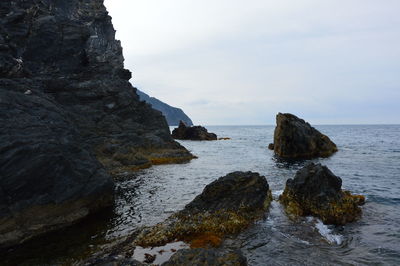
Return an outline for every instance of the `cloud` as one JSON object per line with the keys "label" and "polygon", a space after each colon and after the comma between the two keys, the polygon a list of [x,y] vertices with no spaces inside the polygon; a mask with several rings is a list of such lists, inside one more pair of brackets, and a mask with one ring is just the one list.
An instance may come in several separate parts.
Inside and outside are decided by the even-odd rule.
{"label": "cloud", "polygon": [[373,0],[325,1],[316,0],[282,1],[269,1],[261,0],[243,1],[235,0],[203,1],[181,0],[159,1],[105,0],[123,46],[127,67],[133,71],[133,83],[151,95],[183,109],[198,124],[273,124],[276,111],[287,111],[305,115],[305,119],[316,117],[319,123],[385,123],[400,123],[400,117],[389,115],[395,112],[400,113],[400,106],[392,105],[392,101],[400,102],[400,17],[397,13],[400,8],[400,1],[388,0],[383,4]]}

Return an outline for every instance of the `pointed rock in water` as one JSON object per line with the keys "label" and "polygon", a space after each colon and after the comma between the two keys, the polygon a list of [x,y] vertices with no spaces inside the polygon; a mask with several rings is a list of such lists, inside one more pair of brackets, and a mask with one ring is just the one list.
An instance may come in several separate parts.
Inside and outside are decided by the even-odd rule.
{"label": "pointed rock in water", "polygon": [[113,180],[104,167],[111,171],[137,169],[160,163],[187,161],[193,157],[186,149],[172,139],[168,125],[162,114],[141,101],[129,81],[131,73],[124,68],[121,44],[115,38],[115,31],[103,2],[99,0],[74,0],[46,1],[27,0],[23,1],[0,1],[0,246],[18,244],[36,235],[69,225],[98,210],[113,204]]}
{"label": "pointed rock in water", "polygon": [[211,246],[215,247],[220,245],[225,236],[239,232],[256,220],[262,217],[269,206],[272,198],[268,183],[265,177],[261,176],[257,173],[249,172],[233,172],[217,180],[206,186],[202,193],[198,196],[181,211],[171,216],[164,222],[143,230],[134,241],[136,245],[147,247],[152,246],[160,246],[178,240],[184,241],[191,244],[195,248]]}
{"label": "pointed rock in water", "polygon": [[363,204],[365,200],[364,196],[358,195],[352,195],[350,192],[341,190],[342,182],[341,178],[334,175],[327,167],[320,164],[311,163],[299,170],[293,179],[288,179],[283,193],[280,197],[280,201],[285,207],[289,215],[300,216],[312,215],[320,218],[326,224],[342,225],[357,220],[361,215],[361,210],[359,206]]}
{"label": "pointed rock in water", "polygon": [[274,140],[273,147],[275,154],[282,158],[293,159],[307,159],[317,157],[327,157],[338,151],[336,144],[331,141],[327,136],[310,126],[310,124],[292,114],[284,113],[286,114],[278,113],[276,117],[276,126],[274,134]]}
{"label": "pointed rock in water", "polygon": [[171,257],[170,260],[162,264],[162,266],[184,266],[188,265],[199,266],[203,265],[224,266],[228,265],[243,266],[247,266],[247,260],[240,250],[229,251],[225,250],[212,248],[211,249],[197,248],[195,249],[186,249],[180,250]]}
{"label": "pointed rock in water", "polygon": [[217,135],[213,133],[209,133],[206,128],[199,126],[195,126],[189,127],[182,121],[180,121],[179,126],[179,127],[174,129],[172,132],[172,136],[174,139],[187,140],[217,140]]}

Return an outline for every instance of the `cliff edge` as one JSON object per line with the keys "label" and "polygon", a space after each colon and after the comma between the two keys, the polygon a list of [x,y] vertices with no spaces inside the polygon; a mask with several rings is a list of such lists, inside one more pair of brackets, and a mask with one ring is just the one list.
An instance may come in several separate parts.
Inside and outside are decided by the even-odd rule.
{"label": "cliff edge", "polygon": [[128,81],[132,74],[124,68],[121,44],[115,38],[115,31],[102,0],[59,0],[0,1],[0,242],[0,246],[17,244],[36,235],[68,225],[101,208],[112,205],[114,188],[110,174],[121,169],[135,169],[163,162],[179,162],[191,159],[192,155],[183,147],[171,138],[167,122],[160,112],[153,109],[147,104],[140,101],[135,89]]}

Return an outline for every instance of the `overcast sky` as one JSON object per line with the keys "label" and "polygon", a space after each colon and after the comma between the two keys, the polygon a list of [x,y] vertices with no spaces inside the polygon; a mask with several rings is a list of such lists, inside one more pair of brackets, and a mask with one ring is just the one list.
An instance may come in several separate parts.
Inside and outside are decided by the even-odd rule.
{"label": "overcast sky", "polygon": [[132,84],[145,92],[171,105],[182,108],[196,124],[212,125],[259,124],[274,124],[276,112],[291,112],[314,124],[349,124],[400,123],[400,0],[392,0],[229,0],[106,0],[105,2],[124,50],[125,66],[133,72]]}

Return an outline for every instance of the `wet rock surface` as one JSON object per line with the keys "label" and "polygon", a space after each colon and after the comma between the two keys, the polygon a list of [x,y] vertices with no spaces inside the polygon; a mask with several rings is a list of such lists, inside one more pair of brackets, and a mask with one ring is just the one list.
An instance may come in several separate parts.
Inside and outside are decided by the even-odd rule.
{"label": "wet rock surface", "polygon": [[149,228],[145,228],[138,236],[134,242],[137,245],[146,247],[151,246],[160,246],[176,240],[181,240],[191,244],[191,247],[214,247],[219,246],[226,235],[238,233],[249,225],[254,221],[262,217],[268,208],[272,198],[268,183],[265,178],[257,173],[249,172],[233,172],[217,180],[206,186],[202,193],[191,202],[181,211],[171,216],[164,222]]}
{"label": "wet rock surface", "polygon": [[300,216],[304,216],[311,215],[319,217],[325,224],[343,225],[356,220],[361,216],[361,210],[359,206],[363,204],[366,199],[360,195],[352,195],[350,192],[341,190],[342,182],[341,178],[334,175],[327,167],[320,164],[311,163],[298,171],[293,179],[288,179],[283,193],[280,197],[280,201],[285,207],[289,215]]}
{"label": "wet rock surface", "polygon": [[119,41],[115,40],[115,31],[102,0],[81,1],[77,0],[44,1],[29,0],[25,1],[0,1],[0,158],[0,244],[14,244],[40,233],[69,224],[102,207],[112,204],[113,181],[104,169],[104,165],[111,173],[115,170],[133,170],[154,164],[187,161],[193,157],[187,150],[171,138],[168,126],[162,114],[139,100],[135,89],[130,84],[131,73],[123,67],[122,49]]}
{"label": "wet rock surface", "polygon": [[87,265],[106,266],[142,266],[147,265],[149,264],[145,264],[133,259],[118,257],[110,257],[106,259],[101,259],[95,262],[93,262],[89,264],[84,264]]}
{"label": "wet rock surface", "polygon": [[282,158],[293,159],[307,159],[317,157],[328,157],[337,151],[336,144],[331,141],[327,136],[321,133],[310,125],[310,124],[292,114],[284,113],[286,114],[278,113],[276,117],[276,126],[274,134],[274,140],[273,147],[275,154]]}
{"label": "wet rock surface", "polygon": [[199,126],[186,126],[185,122],[180,121],[179,126],[179,127],[174,129],[172,132],[172,136],[174,139],[187,140],[217,140],[217,135],[213,133],[209,133],[206,128]]}
{"label": "wet rock surface", "polygon": [[238,266],[243,266],[247,265],[247,260],[245,256],[238,250],[230,251],[219,249],[214,248],[210,249],[196,248],[198,249],[186,249],[180,250],[172,256],[170,260],[162,264],[162,266],[166,266],[181,265],[181,266],[188,265],[200,266],[207,265],[223,266],[224,265],[229,266],[227,265]]}

